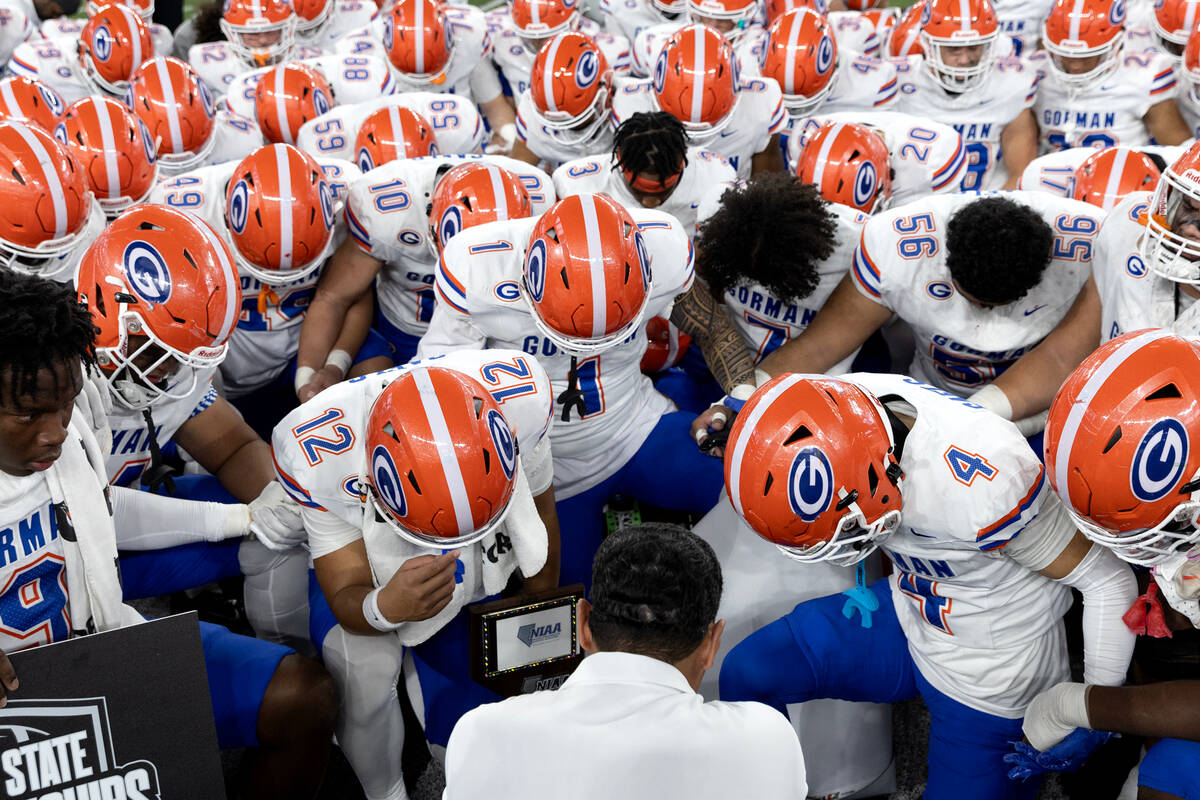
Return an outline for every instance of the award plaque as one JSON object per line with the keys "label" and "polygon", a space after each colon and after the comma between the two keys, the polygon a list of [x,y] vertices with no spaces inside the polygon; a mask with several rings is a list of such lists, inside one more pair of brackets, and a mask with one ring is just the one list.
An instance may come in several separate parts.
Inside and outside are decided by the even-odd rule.
{"label": "award plaque", "polygon": [[471,649],[472,679],[505,697],[547,689],[557,689],[574,670],[583,657],[577,637],[576,605],[585,592],[581,583],[525,597],[474,604],[468,607],[471,615]]}

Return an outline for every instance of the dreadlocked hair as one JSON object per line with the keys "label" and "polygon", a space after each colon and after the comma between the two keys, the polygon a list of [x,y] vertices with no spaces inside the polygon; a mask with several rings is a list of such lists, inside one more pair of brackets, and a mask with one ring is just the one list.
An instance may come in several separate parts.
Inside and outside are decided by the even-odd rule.
{"label": "dreadlocked hair", "polygon": [[679,173],[682,164],[686,164],[688,141],[686,131],[680,121],[667,112],[636,112],[617,126],[614,136],[613,159],[618,165],[636,175],[643,173],[655,174],[662,178]]}
{"label": "dreadlocked hair", "polygon": [[723,586],[720,564],[708,543],[688,530],[665,522],[622,527],[604,540],[594,557],[590,597],[592,610],[588,625],[597,643],[603,650],[635,653],[673,662],[683,659],[702,642],[717,613]]}
{"label": "dreadlocked hair", "polygon": [[96,331],[86,305],[79,303],[71,286],[42,278],[0,269],[0,359],[0,392],[6,401],[35,395],[38,372],[47,368],[57,375],[56,365],[79,360],[88,366],[95,364],[94,344]]}
{"label": "dreadlocked hair", "polygon": [[726,291],[740,285],[758,284],[785,305],[807,297],[819,286],[818,265],[833,254],[836,245],[837,227],[834,215],[815,186],[802,183],[790,174],[772,172],[757,175],[748,182],[728,190],[722,195],[719,209],[699,226],[696,238],[695,268],[715,298],[722,298]]}

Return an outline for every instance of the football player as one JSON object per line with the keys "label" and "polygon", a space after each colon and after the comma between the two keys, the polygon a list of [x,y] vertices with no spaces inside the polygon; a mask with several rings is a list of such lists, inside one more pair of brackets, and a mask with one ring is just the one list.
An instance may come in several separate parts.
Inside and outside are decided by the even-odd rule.
{"label": "football player", "polygon": [[1047,154],[1032,161],[1022,175],[1019,188],[1046,192],[1090,202],[1104,209],[1109,209],[1131,192],[1152,190],[1158,181],[1162,168],[1182,155],[1184,148],[1148,146],[1136,149],[1117,146],[1096,150],[1085,148],[1074,148]]}
{"label": "football player", "polygon": [[[82,367],[95,365],[96,349],[94,322],[71,288],[39,278],[5,272],[0,275],[0,302],[6,310],[0,323],[0,504],[5,528],[26,533],[6,546],[2,581],[4,605],[21,612],[6,614],[0,645],[3,654],[141,622],[138,612],[122,604],[122,586],[116,563],[117,548],[176,538],[219,538],[222,518],[239,515],[245,528],[246,506],[215,508],[107,485],[103,449],[92,429],[95,419],[73,405],[92,391]],[[318,663],[278,644],[232,634],[222,627],[201,622],[200,631],[218,740],[222,748],[253,748],[258,756],[238,791],[262,798],[305,798],[315,796],[328,756],[338,702],[329,674]],[[8,697],[19,689],[7,655],[0,654],[0,670]],[[212,251],[196,250],[198,270],[212,269]]]}
{"label": "football player", "polygon": [[[327,258],[346,237],[339,203],[323,168],[336,167],[351,181],[359,174],[353,164],[316,159],[286,144],[263,146],[239,162],[230,162],[185,173],[156,187],[149,199],[191,212],[208,222],[225,240],[235,256],[243,298],[239,319],[220,367],[224,397],[231,400],[254,430],[265,438],[285,413],[297,404],[297,393],[312,393],[332,383],[391,366],[389,347],[379,334],[367,329],[365,339],[341,333],[321,368],[299,369],[296,362],[301,325]],[[365,295],[347,315],[368,322],[372,314],[371,299]]]}
{"label": "football player", "polygon": [[336,385],[294,411],[276,430],[273,444],[278,473],[303,510],[314,562],[312,635],[342,692],[337,738],[370,800],[406,797],[401,766],[404,723],[396,692],[406,648],[413,647],[422,693],[427,740],[443,748],[458,717],[474,706],[500,698],[469,679],[467,604],[498,594],[514,570],[520,568],[526,593],[558,585],[558,528],[554,512],[553,467],[546,430],[554,407],[548,377],[535,358],[518,350],[459,351]]}
{"label": "football player", "polygon": [[1084,670],[1089,683],[1119,686],[1125,679],[1135,639],[1120,617],[1137,592],[1133,572],[1109,551],[1086,540],[1046,483],[1045,470],[1016,427],[955,395],[900,375],[856,373],[839,378],[784,374],[761,386],[739,412],[727,445],[726,488],[735,510],[758,534],[798,561],[854,565],[880,548],[895,566],[892,574],[851,592],[803,602],[787,615],[747,637],[725,657],[719,678],[723,700],[755,700],[776,706],[822,698],[886,703],[921,696],[932,714],[925,798],[1034,798],[1038,784],[1012,784],[1005,775],[1003,758],[1020,734],[1021,720],[1034,695],[1070,675],[1061,615],[1072,605],[1072,587],[1083,594]]}
{"label": "football player", "polygon": [[968,164],[960,187],[964,191],[1015,187],[1024,167],[1037,155],[1038,125],[1031,110],[1037,90],[1037,73],[1017,59],[997,56],[999,25],[990,0],[970,0],[966,4],[953,0],[929,0],[922,7],[919,39],[924,56],[909,56],[897,65],[900,87],[896,110],[945,122],[959,131],[967,150]]}
{"label": "football player", "polygon": [[1123,48],[1125,3],[1121,0],[1057,0],[1044,25],[1042,39],[1046,51],[1045,76],[1039,85],[1034,109],[1040,129],[1041,150],[1147,144],[1152,140],[1161,145],[1177,145],[1191,137],[1174,98],[1177,77],[1172,57],[1154,52],[1126,53]]}
{"label": "football player", "polygon": [[710,149],[727,160],[744,179],[754,172],[783,169],[778,137],[785,126],[785,116],[778,84],[771,78],[760,78],[742,83],[738,76],[737,61],[728,42],[716,30],[700,25],[689,25],[676,32],[660,50],[652,79],[619,81],[613,101],[613,117],[618,124],[635,112],[661,110],[672,114],[685,125],[692,143]]}
{"label": "football player", "polygon": [[[803,333],[774,352],[758,366],[772,376],[787,372],[824,373],[858,347],[894,314],[909,323],[916,339],[916,353],[908,372],[917,379],[958,394],[973,392],[990,382],[1049,333],[1064,316],[1090,271],[1100,214],[1096,207],[1073,200],[1031,192],[983,197],[960,195],[929,198],[879,214],[866,221],[850,270]],[[709,423],[725,414],[718,408],[699,417],[693,430],[703,440]]]}
{"label": "football player", "polygon": [[263,137],[252,120],[233,114],[224,107],[214,110],[212,97],[207,87],[190,66],[174,57],[152,59],[134,72],[126,99],[135,114],[146,126],[156,147],[160,172],[169,177],[201,167],[240,159],[263,144]]}
{"label": "football player", "polygon": [[362,0],[296,0],[293,4],[297,15],[296,38],[299,44],[332,49],[333,42],[350,32],[368,24],[378,9],[376,4]]}
{"label": "football player", "polygon": [[628,43],[634,42],[639,31],[658,24],[674,22],[682,22],[687,20],[688,5],[686,0],[600,0],[599,9],[605,16],[605,29],[612,33],[622,35]]}
{"label": "football player", "polygon": [[[369,320],[351,321],[347,316],[357,302],[370,301],[373,285],[380,304],[374,325],[392,345],[397,364],[411,360],[435,310],[436,300],[434,284],[439,252],[446,241],[466,227],[500,219],[514,219],[542,212],[554,201],[553,186],[546,173],[509,157],[448,155],[395,161],[372,170],[351,186],[344,213],[351,236],[337,249],[321,278],[301,330],[299,364],[320,367],[334,348],[334,337],[357,329],[364,336]],[[442,203],[436,202],[441,187]]]}
{"label": "football player", "polygon": [[222,9],[218,23],[223,40],[191,45],[187,53],[187,61],[217,98],[224,95],[237,77],[250,70],[278,64],[293,59],[305,59],[320,56],[324,52],[320,47],[296,44],[297,15],[292,5],[284,0],[229,0]]}
{"label": "football player", "polygon": [[53,88],[68,103],[94,93],[120,98],[124,96],[132,74],[146,60],[155,55],[149,31],[146,24],[134,9],[120,3],[112,3],[98,8],[85,25],[77,41],[32,39],[16,48],[8,65],[8,73],[36,79]]}
{"label": "football player", "polygon": [[156,148],[147,128],[129,109],[110,97],[91,96],[77,101],[67,108],[55,133],[84,171],[96,201],[110,220],[129,206],[144,201],[158,179]]}
{"label": "football player", "polygon": [[615,492],[669,508],[707,512],[719,495],[720,477],[689,442],[686,412],[674,412],[669,399],[655,391],[638,367],[645,348],[644,319],[664,315],[697,342],[713,372],[725,390],[752,379],[752,363],[735,329],[704,288],[693,284],[691,246],[681,225],[670,215],[644,209],[628,211],[606,195],[581,194],[561,200],[539,217],[491,223],[459,233],[443,250],[436,281],[439,299],[417,353],[422,357],[456,350],[495,347],[519,349],[538,357],[549,375],[557,403],[549,438],[554,449],[558,514],[564,530],[562,573],[564,584],[590,581],[590,562],[602,535],[602,507]]}
{"label": "football player", "polygon": [[950,126],[896,112],[844,112],[810,118],[790,132],[788,139],[790,169],[805,182],[817,185],[827,200],[847,205],[869,214],[893,204],[900,205],[925,196],[957,191],[967,164],[966,152],[960,135]]}
{"label": "football player", "polygon": [[637,112],[618,125],[611,155],[570,161],[559,167],[552,176],[558,198],[585,193],[605,193],[629,209],[639,208],[656,209],[674,216],[682,225],[689,238],[695,235],[697,209],[706,195],[731,187],[737,180],[736,171],[718,155],[702,148],[688,145],[687,134],[683,124],[670,114],[661,112]]}
{"label": "football player", "polygon": [[[78,39],[86,26],[88,19],[104,4],[90,0],[86,4],[87,17],[61,16],[43,21],[40,28],[42,37],[48,40],[63,40]],[[142,19],[150,33],[155,55],[170,55],[174,44],[174,36],[169,28],[153,21],[154,5],[153,0],[115,0],[119,3],[130,6]],[[60,46],[67,47],[66,42],[61,42]]]}
{"label": "football player", "polygon": [[[1123,335],[1102,345],[1068,378],[1052,404],[1046,427],[1046,464],[1051,483],[1083,533],[1132,563],[1153,566],[1149,588],[1125,618],[1152,637],[1170,637],[1172,631],[1200,628],[1197,582],[1200,570],[1194,546],[1200,539],[1196,518],[1195,474],[1200,467],[1189,439],[1197,433],[1194,380],[1200,357],[1196,342],[1158,329]],[[1195,712],[1199,698],[1195,680],[1119,688],[1064,681],[1033,699],[1022,726],[1027,740],[1009,758],[1015,779],[1045,771],[1076,768],[1096,741],[1106,740],[1113,731],[1155,740],[1138,767],[1139,797],[1195,797],[1198,790],[1196,766],[1200,764],[1200,728]]]}
{"label": "football player", "polygon": [[687,0],[687,19],[655,25],[639,30],[632,42],[632,72],[639,77],[649,77],[654,69],[658,54],[672,35],[689,23],[704,25],[715,30],[730,42],[740,66],[750,72],[757,68],[762,41],[752,34],[762,30],[761,6],[753,0]]}

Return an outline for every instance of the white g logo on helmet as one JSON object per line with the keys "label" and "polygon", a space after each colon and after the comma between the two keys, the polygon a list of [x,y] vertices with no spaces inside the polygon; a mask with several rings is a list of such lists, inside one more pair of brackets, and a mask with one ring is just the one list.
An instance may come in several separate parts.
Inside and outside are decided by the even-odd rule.
{"label": "white g logo on helmet", "polygon": [[61,115],[64,110],[64,104],[62,98],[58,93],[46,86],[39,84],[38,89],[48,108],[57,116]]}
{"label": "white g logo on helmet", "polygon": [[228,221],[231,229],[236,233],[241,234],[244,230],[248,218],[249,190],[248,183],[244,179],[238,181],[230,194],[227,209]]}
{"label": "white g logo on helmet", "polygon": [[1187,430],[1178,420],[1169,417],[1157,421],[1146,431],[1138,445],[1130,470],[1130,485],[1135,497],[1146,502],[1157,501],[1172,491],[1180,479],[1187,464],[1189,446]]}
{"label": "white g logo on helmet", "polygon": [[[214,106],[211,94],[204,83],[201,81],[197,83],[203,109],[207,117],[212,118],[214,114]],[[128,104],[132,107],[132,103]]]}
{"label": "white g logo on helmet", "polygon": [[390,15],[389,15],[385,22],[383,31],[382,40],[384,48],[390,51],[393,45],[394,29],[394,22]]}
{"label": "white g logo on helmet", "polygon": [[789,470],[788,493],[791,508],[803,521],[812,522],[823,512],[828,509],[833,496],[833,476],[830,462],[822,450],[816,446],[808,446],[801,449],[796,455]]}
{"label": "white g logo on helmet", "polygon": [[818,74],[824,75],[832,68],[834,59],[834,48],[833,39],[827,33],[822,36],[817,48],[816,55],[816,69]]}
{"label": "white g logo on helmet", "polygon": [[123,255],[123,265],[130,289],[148,303],[153,305],[165,302],[170,296],[172,288],[171,277],[163,256],[148,242],[137,240],[126,246]]}
{"label": "white g logo on helmet", "polygon": [[146,125],[139,118],[137,121],[144,149],[149,163],[153,164],[156,160],[156,150],[154,142]]}
{"label": "white g logo on helmet", "polygon": [[1127,9],[1125,0],[1115,0],[1110,8],[1109,17],[1110,22],[1114,25],[1119,25],[1123,24],[1126,18]]}
{"label": "white g logo on helmet", "polygon": [[462,230],[462,217],[460,209],[456,206],[451,206],[446,209],[438,223],[438,235],[440,242],[443,247],[455,236]]}
{"label": "white g logo on helmet", "polygon": [[359,149],[357,160],[359,169],[364,173],[374,169],[373,159],[365,146]]}
{"label": "white g logo on helmet", "polygon": [[538,238],[530,247],[526,257],[525,266],[525,283],[533,302],[541,302],[544,294],[546,278],[546,247],[544,239]]}
{"label": "white g logo on helmet", "polygon": [[640,264],[644,291],[649,292],[651,281],[651,274],[650,259],[645,246],[643,237],[640,232],[635,232],[634,237],[635,245]]}
{"label": "white g logo on helmet", "polygon": [[861,207],[866,206],[875,195],[878,184],[878,178],[875,166],[871,161],[863,161],[858,166],[855,177],[854,186],[854,200],[856,205]]}
{"label": "white g logo on helmet", "polygon": [[333,195],[328,182],[322,180],[318,182],[318,190],[323,217],[325,224],[326,230],[332,229],[334,222],[334,204]]}
{"label": "white g logo on helmet", "polygon": [[653,75],[653,86],[656,93],[662,93],[665,82],[665,78],[667,70],[667,54],[665,49],[659,52]]}
{"label": "white g logo on helmet", "polygon": [[330,110],[331,106],[329,99],[323,90],[318,88],[313,91],[313,103],[315,112],[318,116],[326,113]]}
{"label": "white g logo on helmet", "polygon": [[595,83],[599,75],[599,61],[594,51],[586,50],[580,57],[575,69],[574,76],[578,87],[582,89],[586,89]]}
{"label": "white g logo on helmet", "polygon": [[112,54],[113,43],[113,39],[112,35],[106,26],[100,24],[93,33],[92,49],[96,59],[102,62],[108,61]]}
{"label": "white g logo on helmet", "polygon": [[490,409],[487,414],[487,424],[503,470],[506,478],[512,479],[516,465],[516,449],[510,428],[501,413],[494,409]]}
{"label": "white g logo on helmet", "polygon": [[389,452],[383,445],[377,445],[372,452],[371,463],[371,475],[376,495],[383,504],[398,518],[403,518],[407,516],[407,504],[400,477]]}

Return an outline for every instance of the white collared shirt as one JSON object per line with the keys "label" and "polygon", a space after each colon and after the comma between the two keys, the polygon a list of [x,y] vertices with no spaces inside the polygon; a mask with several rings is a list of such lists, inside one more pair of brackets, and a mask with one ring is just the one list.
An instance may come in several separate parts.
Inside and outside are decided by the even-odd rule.
{"label": "white collared shirt", "polygon": [[674,666],[649,657],[620,652],[602,652],[589,656],[559,690],[539,692],[477,707],[461,718],[451,735],[447,748],[445,800],[567,798],[574,800],[656,800],[751,797],[758,798],[805,798],[807,791],[805,766],[797,737],[786,717],[757,702],[704,702]]}

